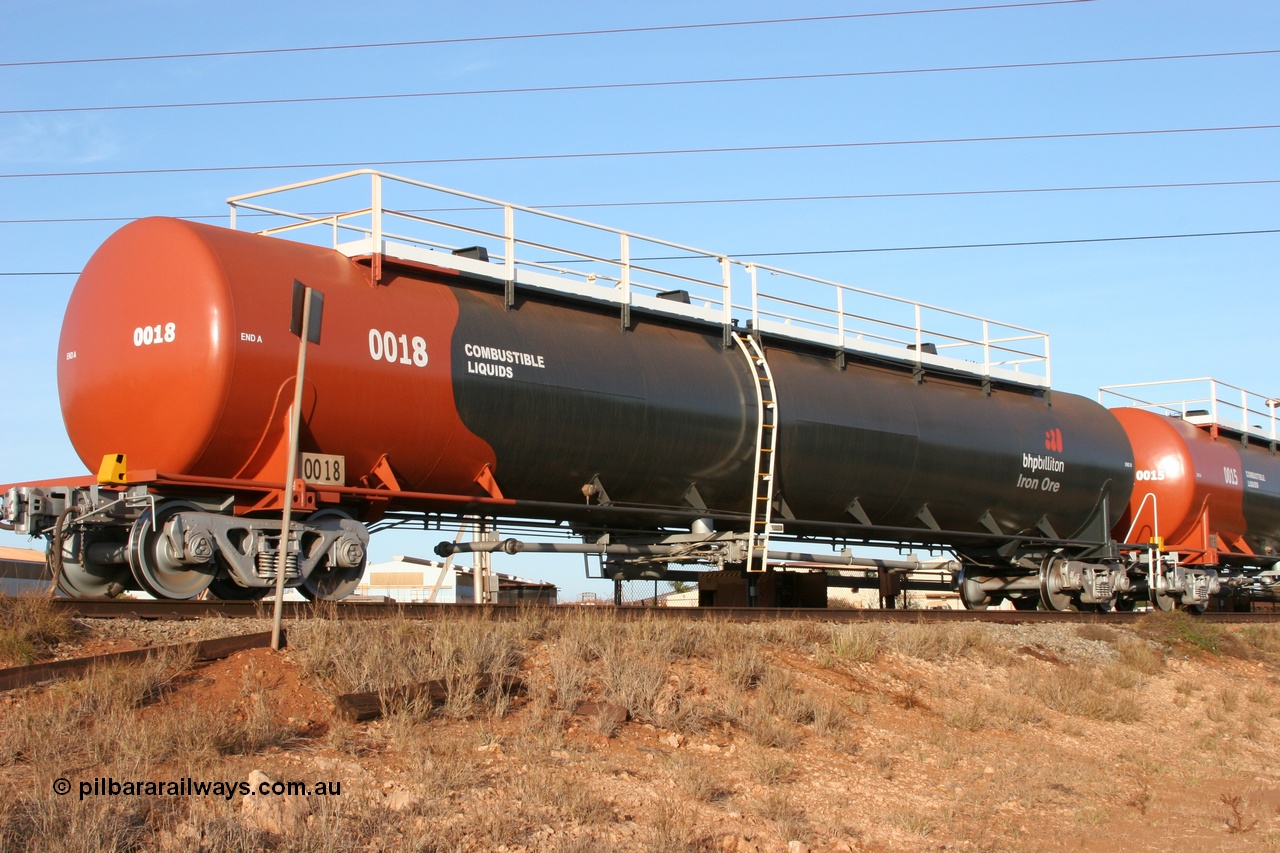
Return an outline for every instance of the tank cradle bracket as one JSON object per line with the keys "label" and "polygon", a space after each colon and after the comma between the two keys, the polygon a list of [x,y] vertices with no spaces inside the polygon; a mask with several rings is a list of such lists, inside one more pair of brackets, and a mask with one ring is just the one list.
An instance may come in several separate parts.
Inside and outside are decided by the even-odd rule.
{"label": "tank cradle bracket", "polygon": [[594,498],[597,506],[610,506],[612,502],[600,479],[599,475],[595,474],[589,483],[583,485],[581,491],[589,506]]}

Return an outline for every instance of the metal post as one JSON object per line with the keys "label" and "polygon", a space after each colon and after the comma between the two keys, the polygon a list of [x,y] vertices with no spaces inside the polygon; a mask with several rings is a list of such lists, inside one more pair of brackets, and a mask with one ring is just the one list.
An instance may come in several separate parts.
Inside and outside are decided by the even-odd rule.
{"label": "metal post", "polygon": [[504,237],[505,271],[506,280],[514,284],[516,278],[515,259],[516,250],[514,229],[515,230],[514,210],[509,204],[503,207],[504,219]]}
{"label": "metal post", "polygon": [[991,366],[989,324],[985,318],[982,322],[983,338],[984,368],[984,375],[990,377]]}
{"label": "metal post", "polygon": [[[478,551],[473,562],[474,587],[475,589],[474,600],[476,604],[485,604],[489,603],[488,579],[491,571],[492,552],[484,551]],[[478,541],[489,541],[488,526],[482,522],[474,525],[474,539]]]}
{"label": "metal post", "polygon": [[373,244],[373,253],[378,256],[383,250],[383,211],[381,175],[375,172],[372,176],[371,199],[371,221]]}
{"label": "metal post", "polygon": [[843,352],[845,348],[845,319],[844,296],[844,288],[838,285],[836,289],[837,296],[838,334],[837,347]]}
{"label": "metal post", "polygon": [[620,271],[621,301],[621,330],[625,332],[630,330],[631,280],[630,243],[628,234],[624,233],[620,235]]}
{"label": "metal post", "polygon": [[290,411],[288,453],[284,486],[284,504],[280,542],[277,554],[276,583],[271,646],[273,650],[280,650],[283,598],[286,573],[295,478],[296,471],[307,348],[313,293],[311,288],[304,288],[302,322],[302,333],[299,337],[299,348],[295,384],[294,400]]}
{"label": "metal post", "polygon": [[516,282],[517,274],[516,267],[515,213],[514,208],[506,204],[503,208],[504,224],[504,266],[505,270],[504,291],[504,309],[511,310],[516,306]]}
{"label": "metal post", "polygon": [[760,327],[758,297],[758,289],[757,270],[755,264],[748,264],[747,268],[750,274],[751,296],[752,328],[758,339],[760,334]]}
{"label": "metal post", "polygon": [[[727,257],[721,256],[719,260],[722,272],[723,323],[726,336],[726,346],[729,344],[727,337],[730,333],[733,321],[732,280],[731,263]],[[753,283],[753,295],[755,290]]]}

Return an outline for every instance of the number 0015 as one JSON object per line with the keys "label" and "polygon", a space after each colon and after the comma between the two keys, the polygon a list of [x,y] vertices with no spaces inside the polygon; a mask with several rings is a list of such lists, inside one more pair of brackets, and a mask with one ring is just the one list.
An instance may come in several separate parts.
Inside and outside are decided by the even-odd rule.
{"label": "number 0015", "polygon": [[345,485],[345,457],[338,455],[332,455],[308,453],[301,453],[300,458],[301,479],[309,483],[323,485]]}

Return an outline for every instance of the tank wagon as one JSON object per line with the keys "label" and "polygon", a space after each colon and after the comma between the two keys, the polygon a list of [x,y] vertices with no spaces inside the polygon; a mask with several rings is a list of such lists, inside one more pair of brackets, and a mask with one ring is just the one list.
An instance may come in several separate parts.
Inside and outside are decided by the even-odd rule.
{"label": "tank wagon", "polygon": [[1280,458],[1277,454],[1276,401],[1209,378],[1109,387],[1101,388],[1098,401],[1121,404],[1111,410],[1126,432],[1134,452],[1134,491],[1114,534],[1119,541],[1152,543],[1146,559],[1152,564],[1151,599],[1155,605],[1168,610],[1182,600],[1204,601],[1206,590],[1219,575],[1228,580],[1226,602],[1234,606],[1256,599],[1275,600],[1277,549],[1280,544]]}
{"label": "tank wagon", "polygon": [[[468,519],[582,540],[442,542],[438,551],[551,551],[600,555],[609,573],[626,577],[689,565],[754,574],[794,563],[910,571],[915,561],[852,557],[849,545],[887,545],[949,554],[965,606],[984,607],[1007,598],[1020,608],[1129,607],[1139,600],[1198,606],[1217,588],[1225,554],[1269,555],[1280,526],[1274,421],[1269,445],[1248,445],[1240,483],[1260,483],[1229,516],[1230,496],[1205,492],[1216,527],[1194,557],[1174,497],[1154,496],[1141,472],[1157,470],[1136,413],[1113,414],[1094,400],[1050,390],[1048,339],[1042,333],[381,173],[360,171],[232,199],[232,229],[162,218],[138,220],[112,235],[85,266],[67,309],[59,348],[59,396],[71,444],[95,476],[15,485],[4,492],[0,521],[20,532],[48,537],[51,566],[68,596],[98,596],[138,587],[160,597],[254,598],[274,587],[277,573],[312,598],[339,598],[355,588],[364,570],[370,529]],[[310,347],[301,395],[300,476],[285,484],[298,340],[289,332],[296,281],[324,295],[320,342]],[[1200,464],[1217,465],[1222,435],[1153,415]],[[287,193],[306,209],[335,209],[335,193],[354,184],[373,198],[349,214],[284,214],[278,200]],[[282,566],[280,513],[287,500],[297,518]],[[422,208],[423,197],[452,209],[449,222]],[[274,227],[236,230],[245,220]]]}

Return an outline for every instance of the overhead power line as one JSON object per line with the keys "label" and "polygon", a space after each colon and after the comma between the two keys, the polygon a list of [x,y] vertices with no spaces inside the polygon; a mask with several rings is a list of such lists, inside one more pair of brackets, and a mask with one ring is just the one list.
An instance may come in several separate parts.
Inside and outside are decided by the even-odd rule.
{"label": "overhead power line", "polygon": [[[1163,189],[1259,186],[1280,184],[1280,179],[1259,179],[1254,180],[1184,182],[1053,187],[845,194],[652,200],[644,201],[588,202],[527,205],[532,209],[543,210],[637,207],[747,204],[855,200],[869,200],[975,196]],[[0,224],[60,224],[133,221],[140,216],[99,216],[95,217],[34,218],[0,219]],[[404,209],[405,213],[432,213],[461,210],[483,210],[478,208],[422,208]],[[226,219],[227,213],[212,215],[206,214],[174,216],[179,219],[213,221]],[[270,215],[242,212],[239,218]]]}
{"label": "overhead power line", "polygon": [[430,165],[501,162],[618,158],[624,157],[823,150],[874,147],[1079,139],[1266,130],[1279,129],[1280,124],[1251,125],[1041,134],[825,143],[643,150],[549,154],[503,155],[469,157],[435,158],[318,163],[97,170],[0,174],[0,179],[179,174],[245,171],[263,171],[326,168],[362,168],[373,166]]}
{"label": "overhead power line", "polygon": [[735,258],[799,256],[944,250],[1023,247],[1124,242],[1274,234],[1280,234],[1280,229],[1248,230],[1131,236],[1029,241],[1015,241],[984,243],[842,249],[793,251],[783,252],[730,254]]}
{"label": "overhead power line", "polygon": [[538,209],[557,209],[731,204],[885,199],[1051,193],[1184,188],[1197,188],[1280,184],[1280,179],[1263,179],[1259,180],[1167,183],[1027,188],[928,191],[912,192],[845,194],[704,199],[552,204],[530,206]]}
{"label": "overhead power line", "polygon": [[[739,259],[752,258],[806,256],[972,249],[1070,245],[1235,236],[1248,236],[1280,234],[1280,229],[1265,229],[1191,233],[1027,241],[886,247],[743,253],[726,253],[730,257]],[[77,276],[81,272],[0,272],[0,276],[14,277],[31,276]],[[680,260],[702,258],[694,255],[635,257],[631,261]],[[561,260],[556,262],[563,264],[573,262]]]}
{"label": "overhead power line", "polygon": [[1096,0],[1036,0],[1025,2],[831,15],[619,28],[447,38],[404,41],[293,47],[107,57],[3,62],[0,67],[22,67],[225,57],[373,49],[502,41],[527,40],[737,27],[874,18],[1066,5],[1094,2]]}
{"label": "overhead power line", "polygon": [[451,97],[532,94],[756,83],[829,80],[865,77],[1047,68],[1273,55],[1280,54],[1280,49],[1261,50],[1018,63],[800,74],[566,85],[376,94],[229,100],[0,110],[0,115],[22,115],[91,112],[166,110],[178,109],[378,101]]}

